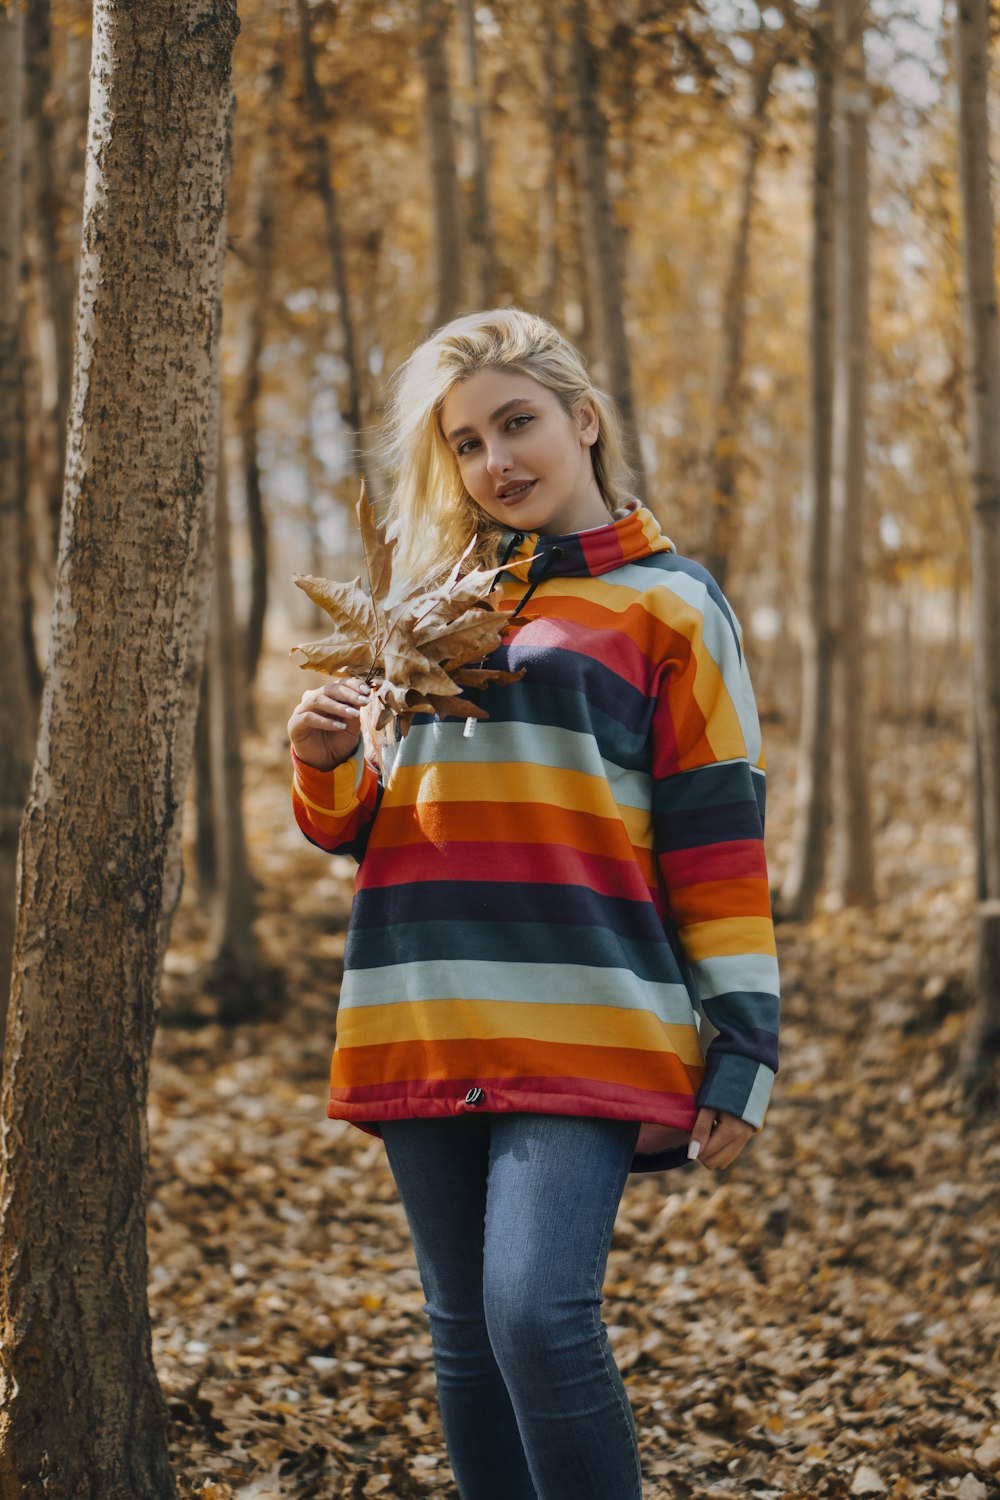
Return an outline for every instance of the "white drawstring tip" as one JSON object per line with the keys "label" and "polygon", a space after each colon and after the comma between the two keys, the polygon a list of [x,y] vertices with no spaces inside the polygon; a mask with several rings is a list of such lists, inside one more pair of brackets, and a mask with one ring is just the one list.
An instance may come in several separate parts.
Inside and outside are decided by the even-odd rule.
{"label": "white drawstring tip", "polygon": [[471,738],[475,731],[476,720],[472,717],[468,717],[465,721],[463,732],[463,738]]}

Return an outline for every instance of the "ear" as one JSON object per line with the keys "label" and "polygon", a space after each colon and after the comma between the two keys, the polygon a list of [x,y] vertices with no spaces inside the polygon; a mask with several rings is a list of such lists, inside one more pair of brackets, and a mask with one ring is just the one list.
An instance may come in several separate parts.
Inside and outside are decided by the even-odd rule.
{"label": "ear", "polygon": [[576,410],[575,414],[580,434],[581,441],[584,446],[591,447],[596,443],[599,434],[600,426],[599,414],[596,404],[591,398],[587,397],[582,400]]}

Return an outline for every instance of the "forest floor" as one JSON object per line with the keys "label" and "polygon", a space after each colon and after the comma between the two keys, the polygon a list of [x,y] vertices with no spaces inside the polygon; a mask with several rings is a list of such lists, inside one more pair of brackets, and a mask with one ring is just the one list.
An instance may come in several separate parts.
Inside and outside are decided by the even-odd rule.
{"label": "forest floor", "polygon": [[[884,723],[874,730],[872,750],[880,904],[869,912],[827,910],[807,924],[779,925],[784,998],[783,1065],[765,1128],[724,1176],[697,1167],[630,1180],[619,1212],[605,1290],[605,1316],[639,1426],[647,1500],[794,1497],[1000,1497],[1000,1123],[995,1112],[970,1119],[954,1081],[958,1044],[968,1019],[972,884],[968,751],[957,729]],[[455,1500],[435,1402],[429,1340],[412,1250],[380,1142],[324,1114],[352,865],[308,846],[291,822],[285,720],[305,681],[294,665],[268,659],[258,709],[264,732],[248,740],[246,806],[250,852],[260,892],[259,943],[284,976],[287,995],[279,1014],[255,1024],[159,1028],[151,1090],[150,1290],[156,1361],[171,1413],[171,1446],[181,1494],[211,1500],[432,1496]],[[790,728],[768,724],[768,847],[775,881],[787,863],[794,772]],[[204,913],[191,881],[175,926],[164,1001],[193,979],[208,950]]]}

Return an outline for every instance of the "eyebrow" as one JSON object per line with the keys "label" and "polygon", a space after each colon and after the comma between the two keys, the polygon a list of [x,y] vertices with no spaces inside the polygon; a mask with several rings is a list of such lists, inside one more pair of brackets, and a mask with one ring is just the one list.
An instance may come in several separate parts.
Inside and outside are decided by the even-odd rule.
{"label": "eyebrow", "polygon": [[[517,406],[532,406],[536,404],[529,398],[516,397],[508,400],[491,413],[488,420],[490,424],[494,423],[511,409]],[[456,439],[475,432],[474,428],[470,426],[463,426],[453,430],[447,434],[447,441],[452,442]]]}

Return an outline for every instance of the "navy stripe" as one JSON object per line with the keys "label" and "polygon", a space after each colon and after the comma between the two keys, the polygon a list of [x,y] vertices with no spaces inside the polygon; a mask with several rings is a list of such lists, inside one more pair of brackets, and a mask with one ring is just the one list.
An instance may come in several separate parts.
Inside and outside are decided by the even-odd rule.
{"label": "navy stripe", "polygon": [[668,811],[655,814],[653,822],[655,846],[660,853],[734,841],[759,841],[762,835],[760,816],[755,799],[741,804],[730,804],[681,812]]}
{"label": "navy stripe", "polygon": [[449,921],[594,925],[631,939],[648,942],[664,942],[663,928],[648,897],[641,901],[605,896],[582,885],[445,880],[359,889],[355,897],[354,925],[360,927],[382,927],[400,922],[439,918]]}
{"label": "navy stripe", "polygon": [[355,970],[411,962],[432,962],[458,956],[472,960],[501,963],[563,964],[626,969],[647,982],[684,985],[667,941],[639,942],[620,937],[606,929],[577,925],[545,926],[541,924],[428,920],[396,924],[388,931],[352,925],[346,946],[345,966]]}

